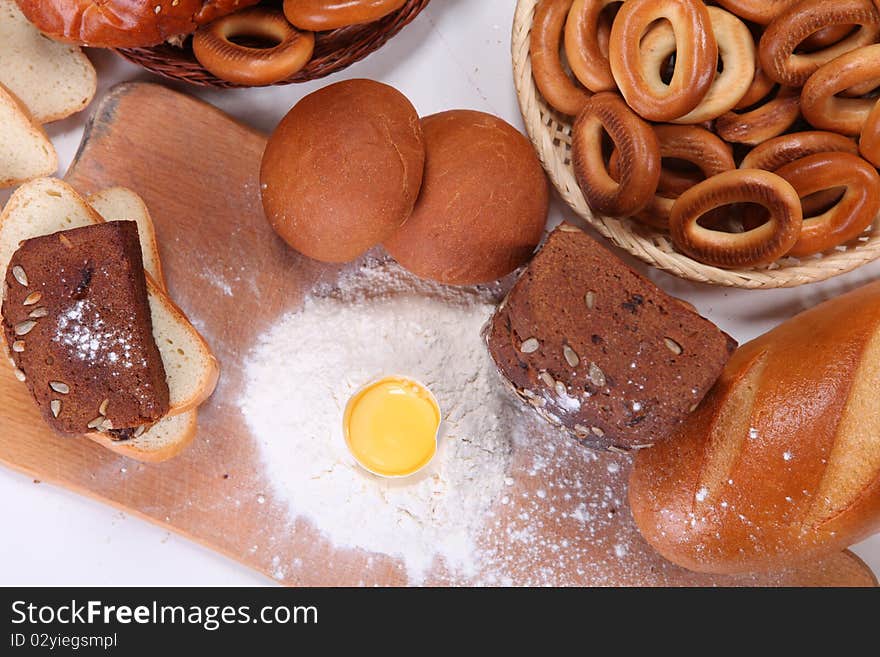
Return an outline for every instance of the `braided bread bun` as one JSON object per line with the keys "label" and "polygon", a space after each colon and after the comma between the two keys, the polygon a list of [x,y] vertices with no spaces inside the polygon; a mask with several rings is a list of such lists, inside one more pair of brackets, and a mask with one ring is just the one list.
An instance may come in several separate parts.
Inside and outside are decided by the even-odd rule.
{"label": "braided bread bun", "polygon": [[880,328],[880,282],[876,282],[810,309],[736,351],[715,387],[671,439],[637,455],[630,482],[629,498],[634,518],[644,537],[667,559],[694,571],[725,573],[771,570],[838,552],[880,529]]}
{"label": "braided bread bun", "polygon": [[96,47],[138,47],[156,45],[172,37],[190,34],[199,26],[220,17],[257,3],[259,0],[16,0],[23,13],[41,32],[54,39]]}

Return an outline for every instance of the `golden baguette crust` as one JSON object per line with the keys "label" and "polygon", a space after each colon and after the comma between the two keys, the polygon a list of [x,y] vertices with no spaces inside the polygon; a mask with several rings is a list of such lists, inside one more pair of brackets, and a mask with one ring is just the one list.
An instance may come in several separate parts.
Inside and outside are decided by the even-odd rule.
{"label": "golden baguette crust", "polygon": [[629,498],[636,523],[647,540],[667,559],[695,571],[725,573],[767,570],[838,552],[880,529],[880,402],[875,394],[880,387],[880,282],[876,282],[810,309],[737,350],[714,388],[672,439],[638,455],[631,476]]}

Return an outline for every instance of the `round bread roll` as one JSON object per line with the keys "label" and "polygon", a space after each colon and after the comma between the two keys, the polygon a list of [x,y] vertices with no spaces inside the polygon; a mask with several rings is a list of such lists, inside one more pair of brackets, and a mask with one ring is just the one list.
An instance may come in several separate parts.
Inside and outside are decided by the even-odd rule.
{"label": "round bread roll", "polygon": [[125,48],[157,45],[172,37],[190,34],[198,27],[220,17],[257,3],[260,0],[16,0],[25,16],[43,33],[55,39],[101,48]]}
{"label": "round bread roll", "polygon": [[542,237],[548,210],[548,183],[530,142],[513,127],[497,117],[476,111],[455,110],[432,115],[421,120],[427,151],[424,183],[414,211],[403,227],[384,243],[388,252],[403,266],[420,277],[452,285],[469,285],[494,281],[527,262]]}
{"label": "round bread roll", "polygon": [[303,98],[283,119],[269,140],[262,162],[261,179],[264,210],[273,228],[291,246],[306,256],[325,262],[348,262],[390,237],[410,215],[419,192],[424,168],[425,148],[417,112],[406,97],[390,86],[369,80],[351,80],[333,84]]}

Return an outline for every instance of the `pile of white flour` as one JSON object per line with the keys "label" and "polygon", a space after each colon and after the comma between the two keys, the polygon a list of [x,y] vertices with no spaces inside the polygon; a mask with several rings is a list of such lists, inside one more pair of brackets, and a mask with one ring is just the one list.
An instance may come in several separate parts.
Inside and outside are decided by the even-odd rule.
{"label": "pile of white flour", "polygon": [[[337,287],[307,299],[302,309],[281,319],[253,350],[246,365],[247,387],[240,405],[247,422],[258,442],[262,460],[277,496],[288,501],[292,517],[307,517],[336,547],[361,549],[402,558],[412,582],[420,582],[438,556],[452,572],[468,575],[478,567],[477,542],[495,502],[501,497],[511,453],[510,437],[520,414],[515,403],[501,386],[479,332],[494,308],[490,299],[473,292],[421,283],[392,264],[374,264],[345,275]],[[341,415],[350,396],[366,382],[392,373],[412,377],[427,385],[437,398],[443,413],[439,450],[430,466],[414,477],[393,481],[372,476],[357,466],[344,444]]]}

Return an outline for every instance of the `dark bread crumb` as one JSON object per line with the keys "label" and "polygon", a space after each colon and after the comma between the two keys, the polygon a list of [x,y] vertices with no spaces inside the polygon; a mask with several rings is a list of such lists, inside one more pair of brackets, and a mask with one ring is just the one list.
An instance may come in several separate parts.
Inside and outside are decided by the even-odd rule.
{"label": "dark bread crumb", "polygon": [[10,260],[5,280],[6,292],[2,310],[4,335],[16,367],[22,374],[46,421],[60,434],[75,435],[97,430],[121,441],[161,419],[169,411],[169,392],[163,363],[153,335],[150,309],[136,222],[120,221],[73,229],[24,241]]}
{"label": "dark bread crumb", "polygon": [[624,264],[584,232],[565,223],[553,232],[484,329],[488,348],[502,375],[511,383],[517,395],[536,408],[545,419],[570,431],[582,444],[599,449],[637,449],[664,439],[697,405],[717,379],[737,343],[710,322]]}

